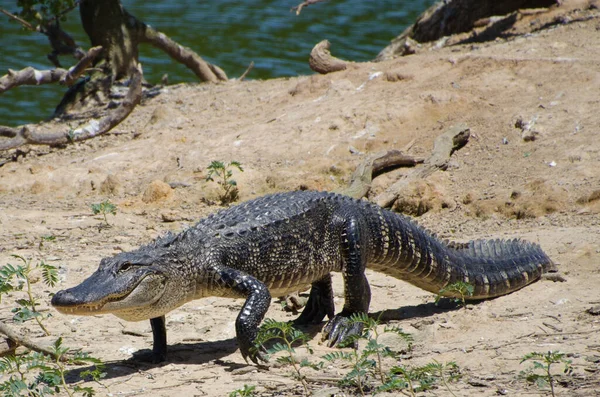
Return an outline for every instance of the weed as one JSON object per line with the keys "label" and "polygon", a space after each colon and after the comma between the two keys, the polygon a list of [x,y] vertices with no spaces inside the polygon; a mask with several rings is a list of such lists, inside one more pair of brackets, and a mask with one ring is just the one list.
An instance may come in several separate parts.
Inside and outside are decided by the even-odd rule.
{"label": "weed", "polygon": [[[294,328],[291,323],[283,322],[279,322],[272,319],[265,319],[259,330],[255,340],[253,349],[254,353],[261,351],[266,351],[267,357],[283,351],[284,355],[277,358],[276,361],[285,365],[291,365],[294,370],[294,377],[301,382],[307,395],[311,394],[306,381],[305,377],[301,372],[302,368],[309,367],[315,369],[320,369],[324,363],[317,364],[311,363],[308,359],[298,360],[294,346],[299,343],[306,347],[307,351],[312,354],[313,352],[307,342],[310,339],[309,335]],[[265,344],[272,341],[278,341],[268,348],[265,347]]]}
{"label": "weed", "polygon": [[230,393],[228,397],[254,397],[255,395],[255,386],[252,386],[244,385],[243,389],[237,389]]}
{"label": "weed", "polygon": [[456,381],[461,377],[458,365],[454,362],[450,362],[442,364],[435,361],[419,367],[397,366],[392,367],[390,371],[391,376],[389,381],[377,388],[378,392],[400,390],[407,389],[411,396],[416,396],[416,393],[431,389],[436,382],[441,381],[446,389],[452,396],[456,396],[449,387],[449,382]]}
{"label": "weed", "polygon": [[212,161],[210,165],[207,168],[209,171],[205,181],[215,181],[215,177],[218,185],[223,189],[219,197],[222,205],[228,204],[237,200],[239,196],[239,192],[236,181],[232,179],[233,173],[233,168],[237,168],[240,172],[244,171],[240,163],[236,161],[232,161],[227,164],[220,161]]}
{"label": "weed", "polygon": [[107,214],[111,214],[115,217],[117,212],[117,207],[108,200],[103,201],[103,202],[91,205],[91,209],[94,215],[102,214],[105,222],[106,226],[110,226],[107,219]]}
{"label": "weed", "polygon": [[23,322],[34,319],[46,335],[51,335],[42,322],[46,317],[41,313],[37,309],[38,302],[35,298],[32,291],[32,276],[34,271],[41,270],[41,274],[45,284],[52,287],[58,282],[58,273],[56,267],[44,263],[43,261],[32,267],[30,261],[19,255],[12,255],[23,263],[16,266],[8,264],[0,269],[0,302],[2,295],[14,291],[22,291],[26,293],[26,298],[15,300],[18,306],[11,311],[14,313],[13,320],[17,322]]}
{"label": "weed", "polygon": [[454,297],[454,302],[461,304],[465,307],[466,303],[465,298],[473,296],[474,291],[474,287],[472,284],[460,281],[450,284],[443,288],[439,290],[438,294],[435,299],[436,305],[444,295]]}
{"label": "weed", "polygon": [[[384,371],[382,363],[384,357],[391,357],[395,358],[396,354],[388,347],[377,341],[381,334],[377,331],[378,321],[370,317],[365,313],[358,313],[350,316],[350,325],[355,324],[360,324],[363,330],[361,335],[354,335],[348,338],[344,342],[345,347],[355,345],[359,338],[367,341],[365,348],[359,352],[358,350],[354,349],[350,352],[338,351],[323,356],[324,359],[330,362],[341,360],[349,362],[353,369],[343,377],[339,385],[353,386],[357,387],[361,395],[365,395],[366,380],[369,375],[380,380],[383,385],[390,381],[390,376]],[[411,349],[413,340],[412,336],[404,332],[400,328],[394,327],[385,327],[383,333],[394,333],[400,336],[408,345],[408,349]]]}
{"label": "weed", "polygon": [[62,338],[58,338],[50,348],[55,358],[36,352],[32,352],[22,356],[11,355],[0,358],[0,374],[11,375],[8,379],[0,384],[0,391],[5,396],[20,396],[24,395],[35,396],[55,395],[63,390],[71,397],[76,393],[80,393],[84,396],[90,397],[95,395],[95,390],[91,387],[82,387],[76,384],[72,389],[67,385],[65,377],[68,372],[65,366],[76,363],[88,363],[94,366],[93,370],[83,371],[80,376],[84,377],[88,376],[97,382],[105,376],[104,366],[100,360],[90,356],[86,353],[76,352],[73,357],[63,362],[65,355],[70,349],[62,345]]}
{"label": "weed", "polygon": [[[571,361],[565,358],[565,354],[557,351],[549,351],[545,353],[532,352],[527,354],[522,358],[521,363],[532,360],[533,362],[533,366],[525,371],[520,371],[520,377],[532,383],[536,384],[539,389],[549,385],[553,397],[555,396],[554,384],[555,380],[551,370],[552,365],[563,363],[564,367],[563,372],[568,375],[572,373]],[[541,369],[542,374],[537,373],[535,372]]]}

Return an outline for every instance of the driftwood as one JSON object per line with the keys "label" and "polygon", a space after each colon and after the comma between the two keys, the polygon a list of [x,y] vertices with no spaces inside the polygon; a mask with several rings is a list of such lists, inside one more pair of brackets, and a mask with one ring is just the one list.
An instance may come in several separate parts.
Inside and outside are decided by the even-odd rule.
{"label": "driftwood", "polygon": [[323,40],[316,45],[312,50],[309,59],[309,65],[312,70],[322,74],[325,74],[337,71],[345,70],[349,63],[332,56],[329,51],[330,43],[328,40]]}
{"label": "driftwood", "polygon": [[224,81],[228,80],[226,73],[222,69],[217,66],[207,62],[192,50],[179,44],[171,39],[165,34],[154,29],[145,24],[140,38],[140,42],[146,42],[161,50],[167,54],[172,58],[188,67],[199,78],[203,81],[213,82]]}
{"label": "driftwood", "polygon": [[109,111],[108,114],[99,120],[93,119],[89,121],[84,125],[74,130],[62,131],[42,131],[40,126],[28,125],[17,128],[6,127],[0,126],[0,137],[5,137],[5,140],[0,140],[0,150],[15,148],[24,144],[57,145],[86,140],[105,133],[109,131],[126,118],[140,101],[142,94],[142,74],[141,67],[138,65],[132,72],[132,76],[127,94],[119,107]]}
{"label": "driftwood", "polygon": [[37,70],[31,67],[28,67],[19,71],[8,70],[8,74],[0,77],[0,94],[13,88],[23,85],[36,85],[58,83],[69,86],[73,84],[85,71],[102,50],[102,47],[92,47],[81,60],[74,66],[68,70],[60,68],[49,70]]}
{"label": "driftwood", "polygon": [[370,156],[357,167],[351,179],[350,185],[346,188],[339,191],[340,193],[359,199],[366,196],[371,186],[372,179],[378,175],[388,170],[400,167],[411,167],[424,162],[424,159],[414,158],[405,154],[401,151],[397,150],[392,150],[385,152],[381,152],[374,155]]}
{"label": "driftwood", "polygon": [[424,162],[423,167],[416,169],[406,177],[398,181],[388,188],[382,193],[375,197],[374,202],[380,206],[386,208],[391,206],[397,198],[399,192],[413,181],[426,178],[434,172],[438,170],[444,170],[446,169],[452,153],[466,145],[470,136],[470,130],[468,126],[464,124],[460,124],[450,128],[435,139],[431,156]]}
{"label": "driftwood", "polygon": [[[56,359],[57,357],[55,353],[48,347],[40,344],[30,339],[12,327],[1,321],[0,322],[0,333],[6,336],[10,342],[8,342],[9,352],[14,351],[13,346],[16,350],[16,345],[24,346],[30,349],[50,356]],[[67,361],[68,357],[62,356],[60,361]]]}

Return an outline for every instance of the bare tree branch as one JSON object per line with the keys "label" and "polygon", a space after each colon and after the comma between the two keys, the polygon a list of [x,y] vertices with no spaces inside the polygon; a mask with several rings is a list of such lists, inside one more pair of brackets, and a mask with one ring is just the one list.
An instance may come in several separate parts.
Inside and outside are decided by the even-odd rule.
{"label": "bare tree branch", "polygon": [[103,134],[109,131],[125,119],[140,101],[142,94],[142,74],[141,67],[138,65],[132,72],[128,93],[119,107],[108,112],[107,115],[99,120],[93,119],[89,121],[84,125],[74,130],[49,132],[47,131],[41,131],[39,127],[34,125],[27,125],[20,128],[0,127],[0,136],[10,138],[4,141],[0,140],[0,150],[4,150],[14,148],[26,144],[49,145],[55,145],[86,140]]}
{"label": "bare tree branch", "polygon": [[88,52],[75,66],[68,70],[59,68],[50,70],[37,70],[31,67],[28,67],[19,71],[8,70],[8,74],[0,77],[0,94],[15,87],[23,85],[37,85],[54,83],[58,82],[65,85],[71,85],[86,69],[91,63],[97,55],[101,52],[102,47],[92,47]]}
{"label": "bare tree branch", "polygon": [[145,24],[145,28],[141,34],[140,41],[147,42],[166,53],[172,58],[185,65],[190,69],[203,81],[215,82],[228,80],[227,76],[224,71],[217,66],[204,61],[200,56],[190,49],[182,46],[163,33],[158,31]]}
{"label": "bare tree branch", "polygon": [[296,15],[299,15],[301,12],[302,8],[306,7],[310,5],[325,1],[327,0],[307,0],[297,5],[299,6],[292,7],[291,11],[296,11]]}
{"label": "bare tree branch", "polygon": [[312,70],[322,74],[324,74],[347,69],[348,62],[344,61],[332,56],[329,51],[330,43],[328,40],[324,40],[315,45],[310,54],[309,61],[309,65]]}

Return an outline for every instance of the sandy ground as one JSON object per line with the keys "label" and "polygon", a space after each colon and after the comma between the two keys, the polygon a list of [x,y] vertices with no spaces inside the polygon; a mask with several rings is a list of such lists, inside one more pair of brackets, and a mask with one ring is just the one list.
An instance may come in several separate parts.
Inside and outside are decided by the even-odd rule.
{"label": "sandy ground", "polygon": [[[475,238],[524,238],[538,243],[559,265],[568,282],[541,281],[510,295],[452,311],[435,307],[433,295],[394,279],[369,271],[373,298],[370,312],[383,312],[386,323],[401,327],[416,338],[413,350],[403,356],[402,365],[456,361],[464,377],[450,386],[457,396],[542,395],[549,393],[519,379],[518,374],[529,366],[519,360],[531,351],[561,350],[572,360],[573,376],[559,376],[557,396],[600,396],[600,319],[586,310],[600,304],[600,96],[599,11],[592,7],[569,12],[567,0],[558,11],[522,18],[507,37],[484,43],[462,44],[381,63],[355,64],[348,70],[332,74],[263,81],[232,81],[225,84],[171,86],[143,104],[109,135],[61,149],[30,147],[2,154],[0,177],[0,264],[16,263],[11,253],[60,266],[60,285],[51,291],[40,284],[37,291],[43,309],[54,313],[47,323],[54,337],[61,335],[68,346],[80,348],[107,362],[106,390],[95,384],[98,395],[171,395],[222,396],[245,385],[256,385],[259,395],[299,395],[303,389],[289,375],[289,369],[271,365],[268,370],[246,365],[237,348],[233,322],[243,302],[212,297],[190,303],[167,315],[170,359],[159,366],[132,361],[132,352],[152,346],[149,322],[127,323],[112,316],[70,317],[53,312],[47,294],[77,284],[95,270],[101,258],[138,247],[168,230],[179,231],[220,208],[216,203],[217,185],[204,180],[211,160],[240,161],[246,172],[235,174],[242,201],[268,193],[302,188],[332,190],[346,186],[355,167],[368,155],[383,150],[408,148],[409,154],[426,158],[436,137],[455,123],[468,123],[472,135],[468,145],[454,154],[449,167],[402,191],[401,209],[418,208],[418,222],[445,238],[463,241]],[[306,370],[312,389],[323,394],[349,369],[336,363],[318,371]],[[117,216],[109,215],[110,228],[101,228],[102,218],[92,215],[90,205],[108,199],[118,207]],[[411,170],[402,168],[380,176],[373,183],[372,198]],[[321,327],[309,328],[316,360],[331,350],[319,344]],[[266,317],[287,320],[294,318],[274,302]],[[2,300],[0,319],[11,322],[12,297]],[[42,336],[33,323],[19,327],[33,339]],[[336,275],[336,306],[343,305],[343,289]],[[442,387],[426,395],[450,395]],[[338,395],[352,395],[348,390],[337,390]],[[523,140],[524,131],[536,140]]]}

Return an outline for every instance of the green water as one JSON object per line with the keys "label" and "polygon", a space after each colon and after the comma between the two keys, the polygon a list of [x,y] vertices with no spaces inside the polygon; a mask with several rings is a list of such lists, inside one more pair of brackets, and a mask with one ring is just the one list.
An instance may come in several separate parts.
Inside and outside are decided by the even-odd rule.
{"label": "green water", "polygon": [[[360,0],[331,0],[305,8],[299,17],[289,10],[298,0],[267,1],[263,0],[232,1],[228,0],[196,2],[190,1],[159,1],[123,0],[124,6],[135,16],[168,35],[181,44],[193,49],[207,60],[218,65],[232,78],[242,74],[250,62],[254,60],[255,66],[248,78],[255,79],[312,74],[307,61],[309,52],[317,42],[327,38],[332,44],[332,53],[340,58],[356,61],[371,60],[396,36],[412,23],[419,14],[432,4],[433,0],[378,1]],[[24,31],[15,23],[0,14],[0,74],[9,68],[16,70],[29,66],[47,70],[52,67],[46,56],[50,50],[45,36]],[[0,125],[17,125],[39,121],[49,117],[65,91],[64,87],[47,85],[40,87],[19,87],[0,95]],[[169,76],[169,83],[198,81],[189,70],[154,48],[144,44],[139,51],[146,81],[156,84],[166,72]],[[78,11],[74,10],[63,26],[84,49],[90,45],[79,23]],[[0,7],[16,11],[16,0],[0,0]],[[62,66],[70,66],[75,62],[71,57],[61,57]]]}

